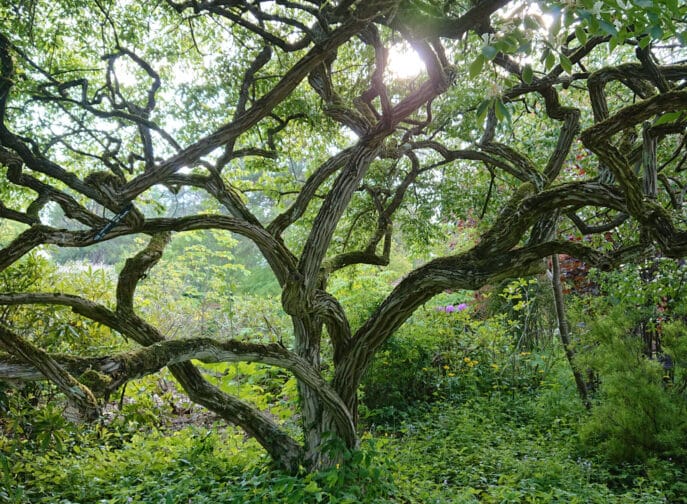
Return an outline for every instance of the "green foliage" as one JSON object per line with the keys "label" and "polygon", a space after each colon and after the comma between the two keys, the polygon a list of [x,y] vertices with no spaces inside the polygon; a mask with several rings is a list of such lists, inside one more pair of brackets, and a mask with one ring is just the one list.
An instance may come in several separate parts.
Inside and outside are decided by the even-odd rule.
{"label": "green foliage", "polygon": [[27,498],[34,502],[102,502],[115,503],[136,502],[253,503],[270,502],[317,503],[393,502],[394,489],[388,467],[379,456],[372,441],[366,441],[361,451],[345,452],[341,464],[329,470],[293,476],[266,467],[263,453],[256,442],[245,440],[239,432],[187,428],[168,435],[153,432],[146,435],[134,434],[122,448],[112,448],[106,444],[77,447],[66,458],[53,451],[37,455],[27,450],[3,457],[3,481],[12,483],[0,491],[0,501],[19,502]]}
{"label": "green foliage", "polygon": [[[362,451],[345,452],[339,465],[327,470],[294,476],[269,468],[259,445],[230,430],[190,428],[171,433],[153,428],[165,414],[158,404],[144,400],[155,390],[155,378],[148,378],[126,392],[136,402],[128,403],[107,429],[79,435],[57,423],[43,425],[44,437],[58,432],[63,442],[6,444],[0,452],[1,479],[0,502],[187,502],[282,502],[286,503],[353,502],[581,502],[618,503],[679,501],[684,495],[684,469],[669,460],[649,459],[644,466],[614,466],[582,452],[576,435],[584,414],[559,349],[550,347],[551,355],[518,351],[506,316],[477,320],[470,310],[454,310],[461,296],[447,293],[436,301],[445,303],[441,312],[433,307],[420,311],[380,357],[376,380],[386,379],[389,386],[401,387],[414,373],[422,379],[400,392],[408,394],[418,385],[431,384],[438,394],[418,400],[413,407],[400,401],[386,412],[396,421],[376,426],[373,437],[364,441]],[[293,389],[293,382],[261,365],[205,365],[205,373],[228,391],[248,400]],[[666,348],[683,353],[683,329],[676,324],[666,326]],[[423,349],[436,349],[446,360],[423,371],[422,359],[434,358]],[[520,284],[514,283],[504,292],[511,303],[521,303]],[[326,442],[326,450],[340,455],[340,446],[333,440]],[[275,415],[274,405],[263,404]],[[384,359],[395,360],[391,369]],[[367,380],[366,393],[374,389]],[[451,300],[454,311],[445,311]],[[390,395],[392,389],[376,393]]]}
{"label": "green foliage", "polygon": [[20,292],[29,290],[39,284],[41,277],[47,274],[51,268],[51,264],[43,257],[39,254],[34,252],[28,254],[19,261],[4,270],[0,271],[0,290],[3,292]]}
{"label": "green foliage", "polygon": [[[45,305],[22,308],[22,318],[14,318],[16,326],[30,328],[36,343],[46,350],[52,352],[72,352],[88,356],[96,356],[127,348],[126,342],[117,334],[105,326],[74,313],[67,307]],[[78,295],[95,302],[106,305],[111,304],[115,281],[112,269],[104,266],[79,263],[69,263],[56,268],[51,262],[51,267],[41,271],[41,280],[33,290],[46,292],[52,290],[59,292]]]}
{"label": "green foliage", "polygon": [[338,272],[329,279],[329,289],[337,298],[345,308],[352,328],[357,328],[371,315],[378,304],[392,289],[394,284],[409,270],[409,265],[406,259],[394,254],[391,265],[383,270],[377,267],[364,265],[358,265]]}
{"label": "green foliage", "polygon": [[[72,351],[87,355],[99,355],[117,348],[121,348],[122,340],[106,327],[73,313],[69,308],[57,306],[20,306],[3,307],[0,313],[7,318],[11,312],[14,328],[31,335],[33,342],[50,352],[61,352]],[[109,271],[104,268],[74,263],[58,267],[46,258],[41,250],[27,255],[23,259],[0,273],[0,292],[39,292],[53,289],[58,292],[77,294],[94,301],[107,303],[113,286],[113,280]]]}
{"label": "green foliage", "polygon": [[109,427],[115,431],[125,440],[134,434],[162,430],[170,425],[172,417],[172,408],[173,400],[170,393],[162,390],[159,386],[162,380],[154,376],[150,376],[131,382],[121,391],[120,402],[117,410],[110,422]]}
{"label": "green foliage", "polygon": [[550,31],[556,36],[561,28],[561,24],[566,28],[576,26],[575,33],[580,43],[584,44],[588,35],[611,36],[610,45],[611,49],[624,43],[627,39],[636,38],[643,48],[652,41],[659,41],[668,36],[681,35],[676,20],[684,18],[685,5],[675,0],[666,0],[659,2],[648,0],[631,0],[626,2],[583,0],[573,6],[562,3],[562,8],[553,4],[550,11],[556,17]]}
{"label": "green foliage", "polygon": [[[412,410],[396,429],[364,438],[360,451],[343,451],[339,465],[323,471],[288,475],[269,467],[260,446],[231,429],[189,427],[166,433],[162,431],[132,432],[124,443],[117,443],[116,430],[64,431],[66,449],[58,450],[53,446],[40,450],[18,445],[0,450],[0,502],[123,503],[127,502],[262,503],[358,503],[553,502],[640,503],[681,502],[684,495],[684,467],[669,461],[650,460],[643,466],[610,466],[601,458],[585,456],[579,450],[575,432],[584,412],[572,386],[561,389],[555,387],[567,367],[562,360],[552,375],[551,383],[526,394],[473,397],[461,403],[438,402],[429,408]],[[341,448],[334,439],[326,441],[325,451],[341,455]]]}
{"label": "green foliage", "polygon": [[75,432],[74,426],[64,419],[60,402],[56,397],[57,393],[54,387],[46,384],[29,384],[18,390],[5,386],[0,382],[2,393],[0,397],[0,411],[4,412],[0,424],[2,435],[0,439],[0,452],[10,453],[15,450],[29,450],[39,453],[52,450],[58,452],[62,452],[66,449],[69,439]]}
{"label": "green foliage", "polygon": [[226,363],[212,364],[204,364],[198,363],[200,368],[205,371],[206,378],[225,392],[255,405],[262,410],[283,421],[291,418],[294,413],[297,402],[297,383],[295,378],[288,373],[279,368],[251,363],[240,362],[233,364]]}
{"label": "green foliage", "polygon": [[672,261],[655,261],[642,268],[628,267],[622,272],[599,276],[600,287],[608,296],[584,300],[584,308],[578,311],[576,317],[579,339],[577,346],[581,351],[579,365],[597,375],[599,386],[595,404],[588,422],[583,425],[581,433],[583,439],[589,446],[615,461],[642,461],[655,457],[684,459],[687,454],[687,405],[684,380],[687,363],[686,329],[684,321],[684,267]]}
{"label": "green foliage", "polygon": [[481,316],[487,319],[503,317],[507,322],[507,330],[519,349],[524,350],[542,349],[547,346],[557,325],[553,303],[553,292],[551,283],[545,275],[537,278],[523,278],[507,281],[496,287],[483,289],[479,297],[481,301]]}
{"label": "green foliage", "polygon": [[396,462],[397,485],[408,502],[418,503],[521,502],[627,503],[664,502],[678,490],[684,470],[677,464],[652,464],[647,467],[630,466],[610,467],[601,459],[585,457],[579,452],[575,437],[575,430],[583,409],[572,387],[554,394],[577,406],[554,413],[548,410],[548,418],[542,417],[541,412],[551,407],[549,392],[517,396],[515,400],[505,395],[470,399],[459,407],[453,404],[437,403],[425,412],[414,412],[396,432],[385,438],[384,448]]}
{"label": "green foliage", "polygon": [[182,295],[194,298],[207,298],[215,302],[223,298],[231,290],[233,274],[242,269],[241,265],[236,263],[232,250],[236,243],[229,233],[213,230],[180,233],[175,235],[157,269],[167,274],[174,264],[174,273],[181,282],[180,286],[183,290]]}
{"label": "green foliage", "polygon": [[[406,414],[408,409],[422,402],[432,402],[440,400],[462,400],[484,394],[519,392],[538,389],[558,357],[550,352],[532,351],[531,340],[538,340],[527,335],[534,325],[519,324],[517,316],[522,312],[534,309],[534,302],[523,297],[519,289],[532,284],[524,280],[513,282],[504,292],[501,304],[505,300],[515,306],[516,318],[509,318],[507,312],[484,319],[479,318],[472,307],[477,304],[466,296],[445,294],[434,299],[439,305],[419,310],[382,348],[363,380],[362,412],[368,422],[395,424]],[[469,301],[460,303],[455,300]]]}
{"label": "green foliage", "polygon": [[598,401],[592,412],[592,416],[582,431],[583,438],[613,460],[644,460],[652,455],[671,456],[684,456],[687,439],[687,406],[683,394],[677,394],[660,362],[649,358],[643,353],[643,342],[631,332],[632,325],[621,322],[627,314],[625,308],[612,311],[593,323],[584,337],[585,344],[595,346],[580,361],[599,374],[600,385]]}

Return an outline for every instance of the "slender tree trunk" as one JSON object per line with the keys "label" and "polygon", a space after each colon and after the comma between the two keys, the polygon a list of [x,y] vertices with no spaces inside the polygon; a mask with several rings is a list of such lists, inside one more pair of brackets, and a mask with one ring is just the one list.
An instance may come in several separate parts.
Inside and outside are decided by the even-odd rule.
{"label": "slender tree trunk", "polygon": [[552,261],[552,284],[560,337],[563,345],[566,356],[572,370],[576,386],[578,393],[586,408],[589,409],[591,405],[589,401],[588,393],[586,384],[574,361],[574,352],[571,345],[569,328],[566,316],[564,300],[560,277],[560,266],[558,254],[551,255]]}

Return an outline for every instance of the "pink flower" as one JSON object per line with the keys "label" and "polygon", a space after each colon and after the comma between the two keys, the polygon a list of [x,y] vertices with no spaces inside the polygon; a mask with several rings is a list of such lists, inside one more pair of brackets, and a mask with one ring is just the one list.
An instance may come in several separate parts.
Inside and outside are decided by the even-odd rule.
{"label": "pink flower", "polygon": [[458,311],[462,311],[468,308],[468,305],[465,303],[460,303],[460,304],[456,306],[452,305],[440,306],[435,307],[436,311],[438,311],[448,313],[453,313]]}

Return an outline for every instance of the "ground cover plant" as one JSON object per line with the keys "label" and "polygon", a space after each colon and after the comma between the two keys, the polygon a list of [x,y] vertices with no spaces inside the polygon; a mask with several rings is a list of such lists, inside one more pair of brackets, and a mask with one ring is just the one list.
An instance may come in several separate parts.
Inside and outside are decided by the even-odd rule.
{"label": "ground cover plant", "polygon": [[[502,305],[498,315],[484,319],[475,318],[475,302],[444,305],[457,294],[438,297],[437,304],[418,314],[386,347],[364,382],[361,417],[363,443],[359,451],[347,452],[332,438],[327,449],[346,453],[339,466],[314,472],[303,469],[295,475],[270,466],[258,444],[192,404],[177,390],[169,373],[130,383],[125,394],[105,410],[106,422],[85,430],[65,422],[60,407],[34,407],[56,393],[40,384],[21,392],[6,390],[2,404],[7,415],[3,425],[1,500],[12,502],[462,502],[683,502],[687,493],[684,481],[683,439],[675,438],[682,414],[659,410],[663,428],[655,432],[649,425],[657,419],[646,406],[665,404],[642,367],[634,369],[640,387],[628,389],[635,402],[626,403],[629,378],[621,389],[613,386],[616,359],[628,362],[627,348],[598,346],[596,354],[607,366],[598,368],[603,377],[597,405],[590,415],[577,395],[570,369],[558,339],[539,337],[540,344],[524,346],[517,320],[505,320]],[[296,384],[262,366],[205,364],[213,384],[288,421]],[[497,303],[519,304],[518,290],[533,283],[517,281],[505,285]],[[618,303],[631,303],[663,290],[658,280]],[[621,415],[630,410],[634,421],[625,427],[607,415]],[[663,264],[663,281],[681,272],[675,265]],[[629,271],[598,284],[604,289],[633,274]],[[638,442],[637,437],[654,434],[670,442]],[[620,452],[608,448],[600,439],[635,450]],[[580,298],[581,310],[601,300]],[[389,369],[404,368],[402,380],[388,373]],[[611,327],[620,328],[627,319],[622,317]],[[428,348],[435,351],[433,357],[421,355]],[[663,393],[669,398],[675,392],[668,386]],[[615,337],[606,330],[600,333],[607,338]]]}
{"label": "ground cover plant", "polygon": [[[671,472],[685,460],[685,354],[681,264],[687,247],[684,211],[687,110],[687,6],[677,1],[354,0],[198,1],[24,0],[0,5],[0,365],[5,482],[34,481],[11,451],[56,450],[68,459],[81,443],[68,432],[73,423],[88,436],[87,447],[104,435],[103,453],[156,438],[156,428],[194,436],[179,425],[188,410],[198,426],[218,419],[250,438],[269,478],[278,474],[316,499],[371,499],[402,492],[371,459],[384,443],[362,450],[366,431],[399,433],[421,411],[440,433],[442,403],[470,426],[462,402],[499,414],[485,399],[532,402],[554,371],[561,392],[573,381],[580,404],[580,447],[609,464],[651,464]],[[493,478],[485,485],[458,478],[478,500],[499,499]],[[516,489],[513,498],[559,498],[550,486]],[[218,454],[219,472],[262,471]],[[675,478],[663,475],[652,489],[676,492]],[[513,456],[502,481],[522,469]],[[213,447],[225,438],[212,431]]]}
{"label": "ground cover plant", "polygon": [[346,471],[337,468],[294,476],[269,467],[258,445],[234,431],[195,424],[173,432],[149,428],[159,420],[138,423],[122,444],[120,432],[77,435],[74,429],[63,431],[67,439],[81,446],[76,450],[55,445],[15,447],[15,452],[3,451],[3,501],[10,502],[342,502],[409,502],[426,503],[477,502],[656,502],[684,502],[684,464],[655,457],[643,464],[629,463],[612,464],[598,454],[585,449],[577,434],[585,408],[577,399],[573,382],[556,374],[570,374],[561,355],[559,370],[552,370],[537,392],[511,394],[507,391],[467,397],[461,393],[429,406],[410,409],[398,423],[381,424],[365,435],[361,451],[346,456],[354,463]]}

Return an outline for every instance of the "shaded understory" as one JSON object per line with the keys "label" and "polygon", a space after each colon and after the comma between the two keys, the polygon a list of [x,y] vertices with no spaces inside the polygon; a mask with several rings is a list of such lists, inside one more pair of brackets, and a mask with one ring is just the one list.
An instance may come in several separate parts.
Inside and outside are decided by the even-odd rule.
{"label": "shaded understory", "polygon": [[53,437],[50,449],[37,450],[35,445],[9,452],[11,440],[3,438],[0,502],[88,503],[93,502],[185,502],[202,503],[229,502],[416,502],[420,503],[487,502],[642,502],[687,502],[684,467],[675,461],[653,459],[641,465],[612,465],[583,449],[577,435],[577,423],[584,413],[570,390],[546,382],[537,390],[528,394],[494,393],[488,396],[460,397],[400,413],[392,425],[371,425],[361,452],[349,454],[353,469],[340,468],[295,478],[269,469],[265,455],[255,442],[229,430],[208,424],[206,418],[197,418],[193,424],[164,431],[142,428],[145,419],[131,417],[118,429],[130,431],[124,443],[107,429],[81,436],[63,433],[57,450]]}

